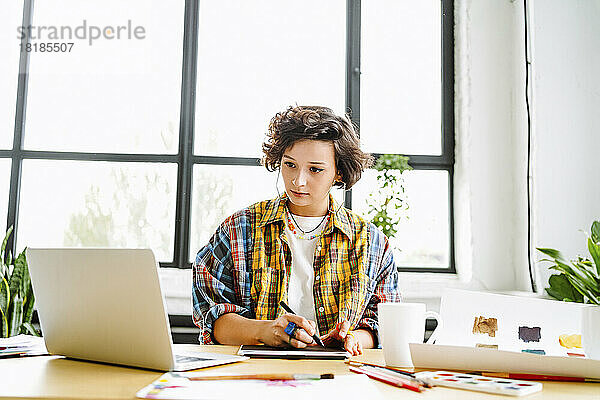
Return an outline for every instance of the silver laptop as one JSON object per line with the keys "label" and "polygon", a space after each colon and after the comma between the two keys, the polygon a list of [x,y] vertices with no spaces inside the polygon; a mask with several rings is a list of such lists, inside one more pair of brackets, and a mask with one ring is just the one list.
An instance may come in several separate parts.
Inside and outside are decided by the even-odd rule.
{"label": "silver laptop", "polygon": [[157,264],[152,250],[142,249],[49,249],[29,248],[26,253],[41,327],[47,349],[50,353],[80,359],[167,371],[181,371],[241,361],[248,358],[232,355],[189,351],[174,351],[182,345],[173,345],[164,299],[161,291]]}

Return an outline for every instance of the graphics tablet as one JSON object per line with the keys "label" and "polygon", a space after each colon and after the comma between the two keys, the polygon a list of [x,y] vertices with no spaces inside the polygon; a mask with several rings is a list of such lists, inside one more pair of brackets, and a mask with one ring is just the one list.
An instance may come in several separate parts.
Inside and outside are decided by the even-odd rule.
{"label": "graphics tablet", "polygon": [[334,360],[336,359],[343,360],[350,357],[350,355],[347,351],[337,348],[325,348],[318,346],[311,346],[301,349],[289,347],[285,348],[281,347],[273,347],[262,345],[242,345],[238,351],[238,355],[254,358],[267,358],[290,359],[325,359]]}

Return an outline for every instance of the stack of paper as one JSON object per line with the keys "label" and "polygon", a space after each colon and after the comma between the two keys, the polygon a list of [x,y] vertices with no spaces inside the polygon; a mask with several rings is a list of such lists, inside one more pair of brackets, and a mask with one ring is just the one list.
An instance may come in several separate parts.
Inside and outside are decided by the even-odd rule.
{"label": "stack of paper", "polygon": [[7,338],[0,338],[0,358],[15,357],[23,356],[42,355],[48,354],[43,338],[29,335],[19,335]]}

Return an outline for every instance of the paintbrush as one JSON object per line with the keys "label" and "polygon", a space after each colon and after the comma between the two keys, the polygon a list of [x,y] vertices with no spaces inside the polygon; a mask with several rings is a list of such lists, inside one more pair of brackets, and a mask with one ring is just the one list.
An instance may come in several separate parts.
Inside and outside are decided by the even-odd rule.
{"label": "paintbrush", "polygon": [[330,379],[334,379],[334,374],[330,373],[322,374],[297,374],[275,373],[273,374],[239,374],[217,375],[205,375],[189,376],[178,374],[175,376],[187,378],[187,379],[193,381],[225,380],[311,380]]}
{"label": "paintbrush", "polygon": [[592,382],[599,383],[600,379],[587,378],[550,375],[520,373],[488,372],[481,372],[481,375],[487,377],[506,378],[520,380],[547,381],[556,381],[579,382]]}

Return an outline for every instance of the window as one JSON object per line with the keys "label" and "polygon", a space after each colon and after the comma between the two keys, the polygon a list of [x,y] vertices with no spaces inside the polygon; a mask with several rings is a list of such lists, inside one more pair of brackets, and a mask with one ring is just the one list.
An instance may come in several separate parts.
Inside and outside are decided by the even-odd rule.
{"label": "window", "polygon": [[[404,172],[406,196],[409,207],[400,223],[398,233],[390,240],[395,249],[395,261],[402,271],[454,271],[452,238],[453,224],[452,213],[453,137],[453,30],[452,2],[435,0],[413,2],[390,0],[361,3],[361,59],[360,118],[361,140],[366,150],[375,153],[394,153],[408,155],[415,170]],[[372,172],[359,182],[353,191],[352,204],[356,211],[366,213],[366,196],[376,183]]]}
{"label": "window", "polygon": [[[41,2],[34,5],[33,27],[70,27],[73,31],[72,39],[68,39],[69,30],[64,30],[65,39],[56,43],[74,42],[70,53],[31,52],[27,109],[27,133],[24,139],[24,148],[28,150],[74,152],[175,154],[177,150],[180,100],[183,27],[183,2],[148,1],[92,1],[62,0],[60,8],[54,3]],[[121,38],[90,40],[94,28],[115,30],[129,25],[135,30],[138,26],[144,33],[139,39],[121,29]],[[73,36],[86,30],[76,31],[84,26],[88,28],[87,39],[78,39]],[[46,37],[46,30],[34,31],[39,36]]]}
{"label": "window", "polygon": [[26,159],[23,163],[20,201],[18,249],[28,246],[73,247],[149,247],[153,249],[158,260],[171,260],[173,256],[175,209],[175,186],[177,171],[175,164],[163,163],[75,161],[59,160],[36,160]]}
{"label": "window", "polygon": [[23,12],[23,8],[20,2],[7,1],[2,3],[2,12],[0,12],[0,49],[2,56],[2,61],[0,64],[0,149],[12,149],[14,127],[16,106],[17,88],[19,68],[20,43],[17,39],[17,32],[16,27],[20,25]]}
{"label": "window", "polygon": [[[36,3],[30,24],[32,50],[24,53],[28,57],[26,117],[20,160],[19,214],[10,222],[17,225],[17,248],[28,246],[87,246],[152,247],[159,261],[173,265],[179,136],[184,2],[144,1],[97,1],[84,3],[73,0],[62,0],[60,4]],[[71,45],[68,51],[42,51],[42,45]],[[20,21],[7,24],[15,38]],[[18,54],[18,40],[10,38]],[[25,2],[27,9],[33,2]]]}
{"label": "window", "polygon": [[[17,246],[125,246],[154,248],[162,266],[186,267],[225,216],[253,202],[277,196],[276,176],[259,166],[260,151],[270,117],[290,105],[324,104],[339,114],[352,109],[352,118],[360,127],[362,145],[368,152],[407,154],[415,170],[404,174],[410,210],[393,242],[403,250],[395,255],[401,270],[452,272],[453,76],[452,1],[380,1],[340,0],[328,1],[232,0],[128,1],[109,0],[84,2],[62,0],[59,6],[35,2],[26,0],[24,6],[4,5],[0,31],[8,62],[1,65],[0,115],[6,137],[0,137],[0,165],[11,194],[0,202],[8,205],[8,224],[17,224]],[[20,52],[17,26],[47,27],[44,31],[35,30],[29,43],[74,43],[70,52]],[[369,170],[351,192],[335,194],[358,213],[367,212],[365,198],[374,186],[375,172]],[[24,132],[14,128],[15,117],[24,116]],[[88,35],[82,38],[67,31],[79,28]],[[26,78],[17,81],[19,64]],[[11,151],[14,131],[20,140]],[[62,37],[49,36],[54,26]],[[137,27],[142,35],[131,34]],[[113,37],[123,27],[120,38]]]}
{"label": "window", "polygon": [[345,0],[324,1],[318,0],[305,0],[300,2],[273,0],[232,0],[225,2],[218,0],[200,1],[198,42],[197,93],[195,120],[195,154],[236,157],[261,157],[261,145],[269,119],[287,105],[328,104],[337,112],[344,112],[345,34]]}

